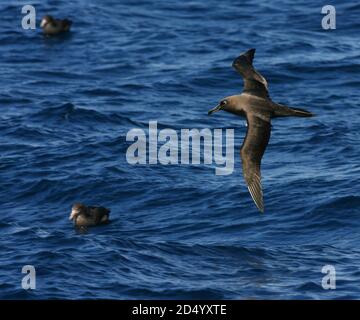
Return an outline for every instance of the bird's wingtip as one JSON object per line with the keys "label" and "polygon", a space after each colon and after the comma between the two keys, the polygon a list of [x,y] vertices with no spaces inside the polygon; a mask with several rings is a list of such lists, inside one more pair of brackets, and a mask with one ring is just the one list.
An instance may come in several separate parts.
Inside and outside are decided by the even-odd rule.
{"label": "bird's wingtip", "polygon": [[248,186],[248,190],[251,196],[253,201],[258,209],[261,213],[264,213],[264,209],[263,196],[261,189],[259,190],[253,185]]}
{"label": "bird's wingtip", "polygon": [[253,62],[254,57],[256,49],[254,48],[252,48],[248,50],[244,53],[244,55],[247,59],[250,64],[254,63]]}
{"label": "bird's wingtip", "polygon": [[260,200],[261,201],[254,201],[256,206],[261,213],[264,213],[265,211],[262,197]]}

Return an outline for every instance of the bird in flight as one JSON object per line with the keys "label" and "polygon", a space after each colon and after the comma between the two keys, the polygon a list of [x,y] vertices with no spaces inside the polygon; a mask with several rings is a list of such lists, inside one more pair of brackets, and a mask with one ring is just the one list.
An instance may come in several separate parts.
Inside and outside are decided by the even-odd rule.
{"label": "bird in flight", "polygon": [[242,77],[244,81],[243,93],[227,97],[221,100],[219,104],[208,112],[209,115],[218,111],[223,110],[246,118],[247,124],[247,132],[241,148],[240,153],[244,178],[253,200],[260,211],[264,212],[263,192],[261,182],[261,173],[260,171],[261,161],[269,140],[271,131],[271,119],[277,117],[286,117],[290,116],[301,117],[310,117],[314,115],[310,112],[299,108],[294,108],[273,102],[269,95],[267,80],[253,67],[253,62],[255,49],[250,49],[235,59],[232,65]]}

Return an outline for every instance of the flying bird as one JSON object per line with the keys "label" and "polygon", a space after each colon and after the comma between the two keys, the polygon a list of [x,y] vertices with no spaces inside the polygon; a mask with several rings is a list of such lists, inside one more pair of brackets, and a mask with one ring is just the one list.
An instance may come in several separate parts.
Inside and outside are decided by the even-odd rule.
{"label": "flying bird", "polygon": [[208,112],[209,115],[218,111],[223,110],[246,118],[247,124],[247,132],[241,148],[240,154],[242,162],[243,175],[249,191],[253,200],[260,211],[264,213],[264,207],[260,168],[262,158],[270,138],[271,128],[271,119],[277,117],[286,117],[290,116],[301,117],[312,117],[312,113],[303,109],[289,107],[272,101],[269,95],[268,84],[266,80],[253,66],[253,62],[255,49],[250,49],[235,59],[232,65],[242,77],[244,81],[243,93],[230,96],[221,100],[219,104]]}

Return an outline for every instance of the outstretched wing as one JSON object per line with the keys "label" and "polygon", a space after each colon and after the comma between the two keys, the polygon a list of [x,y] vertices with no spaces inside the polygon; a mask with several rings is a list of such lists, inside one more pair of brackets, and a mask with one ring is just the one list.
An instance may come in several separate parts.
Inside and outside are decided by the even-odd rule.
{"label": "outstretched wing", "polygon": [[268,85],[266,79],[257,71],[255,69],[252,64],[254,59],[255,49],[250,49],[235,59],[232,65],[240,74],[244,80],[244,87],[243,92],[263,98],[269,98]]}
{"label": "outstretched wing", "polygon": [[261,181],[261,173],[260,171],[261,161],[269,140],[271,131],[270,117],[268,121],[261,119],[254,115],[247,114],[247,132],[240,153],[242,161],[243,175],[253,200],[260,211],[264,213],[263,195]]}

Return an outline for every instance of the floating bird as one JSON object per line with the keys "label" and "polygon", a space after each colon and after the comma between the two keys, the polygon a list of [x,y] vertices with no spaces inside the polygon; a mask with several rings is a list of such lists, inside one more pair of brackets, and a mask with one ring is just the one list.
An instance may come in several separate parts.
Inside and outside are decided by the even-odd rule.
{"label": "floating bird", "polygon": [[62,20],[54,19],[51,15],[47,15],[43,17],[43,18],[40,25],[43,30],[44,34],[48,35],[48,36],[52,35],[56,35],[65,32],[69,31],[72,24],[72,21],[67,19]]}
{"label": "floating bird", "polygon": [[86,206],[80,203],[77,203],[72,206],[72,210],[70,215],[69,220],[73,220],[76,227],[83,227],[94,226],[109,223],[109,216],[110,210],[104,207],[100,207]]}
{"label": "floating bird", "polygon": [[260,169],[261,161],[270,137],[271,127],[271,118],[292,116],[299,117],[310,117],[314,115],[310,112],[299,108],[293,108],[273,102],[269,96],[267,80],[253,67],[253,62],[255,49],[250,49],[235,59],[232,65],[243,78],[244,82],[243,92],[238,95],[232,95],[221,100],[219,104],[208,112],[209,115],[218,111],[223,110],[246,118],[247,124],[247,132],[240,153],[242,161],[242,166],[244,178],[253,200],[260,211],[264,212],[263,194],[261,182],[261,174]]}

